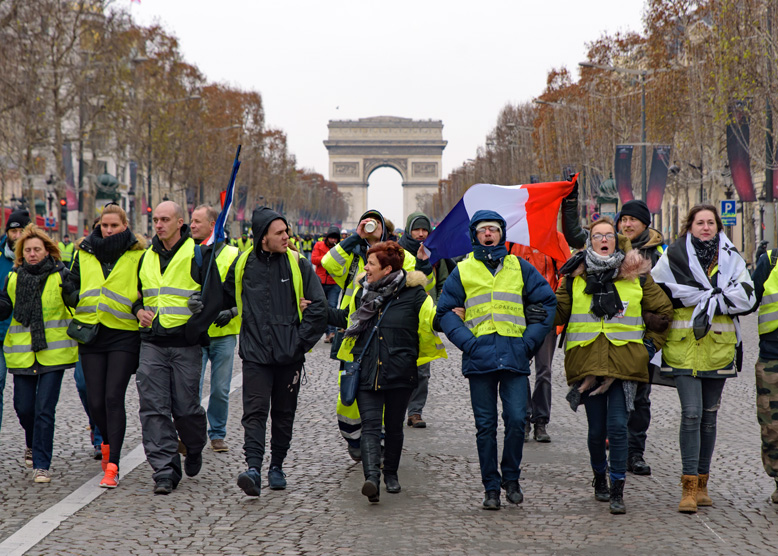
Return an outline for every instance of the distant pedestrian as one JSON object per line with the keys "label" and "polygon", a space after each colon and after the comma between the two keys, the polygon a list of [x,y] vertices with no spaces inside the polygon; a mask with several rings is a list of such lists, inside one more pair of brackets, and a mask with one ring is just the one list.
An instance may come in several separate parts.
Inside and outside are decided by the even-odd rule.
{"label": "distant pedestrian", "polygon": [[737,376],[737,368],[742,362],[742,341],[738,316],[752,311],[757,303],[754,288],[744,260],[724,232],[722,222],[714,206],[706,204],[693,206],[685,219],[681,237],[668,248],[652,271],[652,276],[671,298],[674,307],[672,328],[663,351],[663,373],[674,377],[681,405],[680,444],[682,463],[682,496],[678,512],[695,513],[698,506],[713,505],[707,487],[716,437],[717,414],[726,379]]}
{"label": "distant pedestrian", "polygon": [[[506,223],[501,215],[491,210],[479,210],[472,217],[469,228],[473,249],[472,255],[462,261],[447,279],[437,306],[437,317],[445,334],[462,352],[462,372],[469,381],[471,402],[477,431],[476,439],[484,491],[483,508],[497,511],[500,507],[500,488],[504,489],[509,502],[516,504],[523,502],[523,494],[519,483],[528,403],[528,388],[529,362],[551,329],[556,306],[556,297],[546,281],[529,263],[507,253],[505,242]],[[498,469],[497,445],[498,392],[501,399],[505,428],[502,458]]]}
{"label": "distant pedestrian", "polygon": [[[585,406],[588,425],[588,446],[594,477],[593,483],[596,501],[609,501],[611,514],[622,514],[626,512],[623,496],[627,468],[628,440],[628,417],[633,405],[639,382],[648,382],[648,360],[663,346],[672,313],[672,304],[648,274],[652,265],[636,251],[632,250],[626,237],[617,234],[612,220],[604,216],[592,225],[587,248],[568,260],[560,270],[564,277],[555,293],[558,301],[555,324],[566,325],[565,368],[568,383],[571,387],[568,400],[575,411],[580,403]],[[644,319],[647,313],[653,314],[652,321],[660,322],[659,330],[647,329]],[[606,457],[606,438],[609,442],[609,452]]]}
{"label": "distant pedestrian", "polygon": [[[322,260],[327,253],[340,241],[340,232],[338,228],[333,225],[328,231],[325,237],[314,245],[311,257],[310,259],[315,268],[323,289],[329,307],[333,308],[337,308],[341,289],[335,280],[326,270],[322,265]],[[325,343],[332,343],[336,332],[336,327],[332,325],[328,325],[325,339]]]}

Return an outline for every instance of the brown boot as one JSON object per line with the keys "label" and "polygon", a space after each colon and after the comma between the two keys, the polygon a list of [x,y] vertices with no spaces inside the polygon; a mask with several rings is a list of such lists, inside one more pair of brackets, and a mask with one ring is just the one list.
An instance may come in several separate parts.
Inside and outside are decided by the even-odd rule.
{"label": "brown boot", "polygon": [[696,500],[697,506],[712,506],[712,500],[708,494],[707,485],[709,473],[705,474],[700,474],[698,477],[698,483],[696,496]]}
{"label": "brown boot", "polygon": [[682,475],[681,482],[683,489],[682,494],[682,498],[677,511],[684,513],[696,513],[697,509],[696,492],[697,494],[698,479],[698,475]]}

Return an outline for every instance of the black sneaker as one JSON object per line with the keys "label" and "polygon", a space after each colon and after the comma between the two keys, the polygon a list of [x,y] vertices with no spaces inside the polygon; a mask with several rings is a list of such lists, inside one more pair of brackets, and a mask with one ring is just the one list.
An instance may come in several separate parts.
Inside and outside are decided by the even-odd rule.
{"label": "black sneaker", "polygon": [[285,477],[286,476],[281,467],[277,465],[274,465],[269,468],[268,475],[268,482],[270,490],[283,490],[286,488],[287,484]]}
{"label": "black sneaker", "polygon": [[489,510],[499,510],[501,505],[500,500],[500,492],[496,490],[485,491],[485,495],[482,504],[484,509]]}
{"label": "black sneaker", "polygon": [[538,442],[542,443],[546,443],[551,442],[550,436],[546,430],[546,425],[543,423],[535,423],[534,434],[534,439]]}
{"label": "black sneaker", "polygon": [[255,468],[249,468],[248,470],[240,474],[237,479],[237,484],[244,492],[247,496],[260,496],[261,488],[261,476],[259,471]]}
{"label": "black sneaker", "polygon": [[184,470],[187,476],[192,477],[196,476],[200,471],[202,467],[202,451],[196,453],[188,452],[185,457],[184,464]]}
{"label": "black sneaker", "polygon": [[646,463],[641,455],[637,454],[628,457],[627,470],[636,475],[644,476],[651,475],[651,470],[650,466]]}
{"label": "black sneaker", "polygon": [[173,490],[173,484],[171,479],[162,478],[155,482],[154,495],[165,495],[170,494]]}
{"label": "black sneaker", "polygon": [[523,493],[520,487],[518,480],[509,480],[503,482],[502,487],[506,492],[506,498],[510,503],[517,504],[521,504],[524,498]]}

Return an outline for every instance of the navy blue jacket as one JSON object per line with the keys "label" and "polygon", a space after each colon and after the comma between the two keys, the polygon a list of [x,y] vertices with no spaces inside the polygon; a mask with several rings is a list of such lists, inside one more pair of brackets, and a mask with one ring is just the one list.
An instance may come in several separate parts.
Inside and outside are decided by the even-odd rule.
{"label": "navy blue jacket", "polygon": [[[541,303],[548,314],[543,323],[527,325],[523,337],[512,337],[502,336],[496,333],[476,337],[458,316],[452,312],[453,308],[465,306],[465,294],[458,267],[451,273],[445,283],[437,307],[437,318],[444,333],[462,352],[462,371],[465,376],[503,370],[515,371],[520,374],[530,375],[529,362],[541,345],[553,324],[557,303],[555,294],[544,278],[531,264],[519,258],[524,285],[523,290],[523,305]],[[504,239],[505,221],[500,215],[492,211],[478,211],[471,220],[471,237],[475,245],[475,224],[480,221],[491,220],[500,222]],[[485,265],[493,275],[496,270],[489,265]],[[471,255],[480,260],[478,252]]]}

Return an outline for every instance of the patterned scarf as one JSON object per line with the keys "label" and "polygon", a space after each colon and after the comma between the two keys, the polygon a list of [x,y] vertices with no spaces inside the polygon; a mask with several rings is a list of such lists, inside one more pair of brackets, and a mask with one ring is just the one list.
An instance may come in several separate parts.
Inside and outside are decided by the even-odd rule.
{"label": "patterned scarf", "polygon": [[359,308],[350,316],[351,324],[345,332],[344,337],[357,337],[364,331],[369,329],[379,310],[398,290],[406,274],[400,269],[389,274],[375,282],[370,283],[363,279],[363,292]]}
{"label": "patterned scarf", "polygon": [[613,282],[626,254],[618,249],[607,256],[598,255],[590,245],[585,252],[586,284],[585,293],[592,296],[591,313],[598,317],[611,319],[624,309],[622,303]]}
{"label": "patterned scarf", "polygon": [[37,352],[44,350],[48,347],[45,336],[45,330],[42,313],[42,293],[46,282],[50,274],[56,270],[56,261],[48,254],[45,259],[36,265],[31,265],[25,262],[17,270],[17,280],[16,297],[14,305],[14,318],[23,326],[30,327],[32,351]]}

